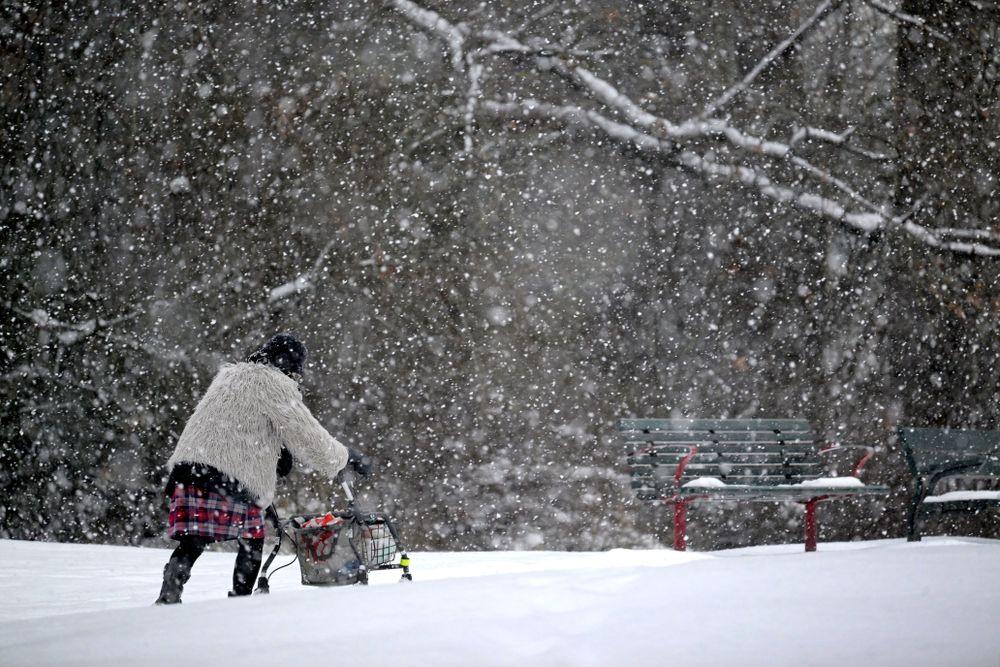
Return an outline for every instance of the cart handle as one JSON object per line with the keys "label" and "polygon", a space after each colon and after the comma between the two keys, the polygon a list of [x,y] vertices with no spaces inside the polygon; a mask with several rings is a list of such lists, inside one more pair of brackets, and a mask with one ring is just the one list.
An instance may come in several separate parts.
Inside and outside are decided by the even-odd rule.
{"label": "cart handle", "polygon": [[351,485],[355,479],[352,471],[349,471],[347,467],[338,472],[335,479],[339,482],[347,500],[349,508],[353,509],[355,497]]}

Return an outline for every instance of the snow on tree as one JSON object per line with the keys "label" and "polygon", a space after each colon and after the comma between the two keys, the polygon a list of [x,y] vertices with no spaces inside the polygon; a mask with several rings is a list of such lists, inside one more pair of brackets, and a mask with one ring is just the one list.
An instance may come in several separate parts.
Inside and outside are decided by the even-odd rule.
{"label": "snow on tree", "polygon": [[[792,416],[810,418],[829,440],[878,444],[872,480],[905,484],[891,433],[896,424],[995,427],[1000,398],[993,369],[1000,355],[998,331],[1000,13],[987,2],[759,0],[736,3],[499,3],[386,1],[381,3],[64,5],[21,4],[0,9],[0,266],[3,294],[0,327],[0,536],[140,543],[163,534],[162,463],[219,362],[238,359],[279,329],[298,332],[314,354],[305,381],[307,403],[335,434],[383,462],[370,494],[385,499],[416,548],[592,548],[639,543],[662,528],[662,518],[633,505],[610,423],[620,416]],[[717,546],[776,540],[798,530],[787,508],[699,517]],[[902,531],[902,493],[882,506],[844,504],[824,527],[871,537]],[[325,505],[329,483],[299,477],[282,498],[283,508]],[[996,531],[987,516],[969,530]]]}

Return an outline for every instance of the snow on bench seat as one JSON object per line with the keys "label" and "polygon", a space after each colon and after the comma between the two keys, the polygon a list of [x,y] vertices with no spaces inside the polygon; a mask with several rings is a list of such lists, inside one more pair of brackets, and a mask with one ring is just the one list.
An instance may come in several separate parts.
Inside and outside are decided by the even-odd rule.
{"label": "snow on bench seat", "polygon": [[983,490],[979,491],[974,490],[970,491],[953,491],[933,496],[929,496],[923,499],[923,503],[940,503],[970,501],[986,501],[991,500],[1000,501],[1000,491]]}
{"label": "snow on bench seat", "polygon": [[851,488],[864,487],[867,485],[857,477],[849,476],[847,477],[834,477],[813,479],[800,482],[797,486],[808,487],[839,488]]}
{"label": "snow on bench seat", "polygon": [[[806,487],[812,488],[837,489],[867,487],[863,481],[855,477],[829,477],[804,480],[795,484],[780,484],[771,486],[766,488],[773,489],[790,488],[790,489]],[[682,485],[681,488],[696,489],[711,489],[723,487],[734,488],[761,488],[749,485],[736,485],[726,484],[723,480],[713,477],[699,477]]]}

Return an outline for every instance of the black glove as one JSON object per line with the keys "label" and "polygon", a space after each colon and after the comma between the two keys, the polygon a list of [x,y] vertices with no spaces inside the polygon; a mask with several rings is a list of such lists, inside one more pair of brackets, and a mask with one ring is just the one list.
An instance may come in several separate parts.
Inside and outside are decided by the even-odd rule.
{"label": "black glove", "polygon": [[352,448],[348,448],[348,464],[354,471],[358,475],[365,478],[371,474],[373,467],[373,462],[371,458],[359,451]]}
{"label": "black glove", "polygon": [[277,462],[276,471],[278,477],[286,477],[291,472],[293,465],[293,458],[288,449],[282,446],[280,456]]}

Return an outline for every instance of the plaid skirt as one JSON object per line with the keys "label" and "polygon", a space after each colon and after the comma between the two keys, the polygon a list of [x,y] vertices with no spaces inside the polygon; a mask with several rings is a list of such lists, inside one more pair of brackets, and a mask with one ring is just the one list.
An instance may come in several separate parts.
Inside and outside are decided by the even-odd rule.
{"label": "plaid skirt", "polygon": [[246,502],[192,485],[176,484],[169,502],[168,536],[173,539],[183,536],[198,536],[220,541],[242,538],[247,539],[266,537],[262,509],[255,504]]}

